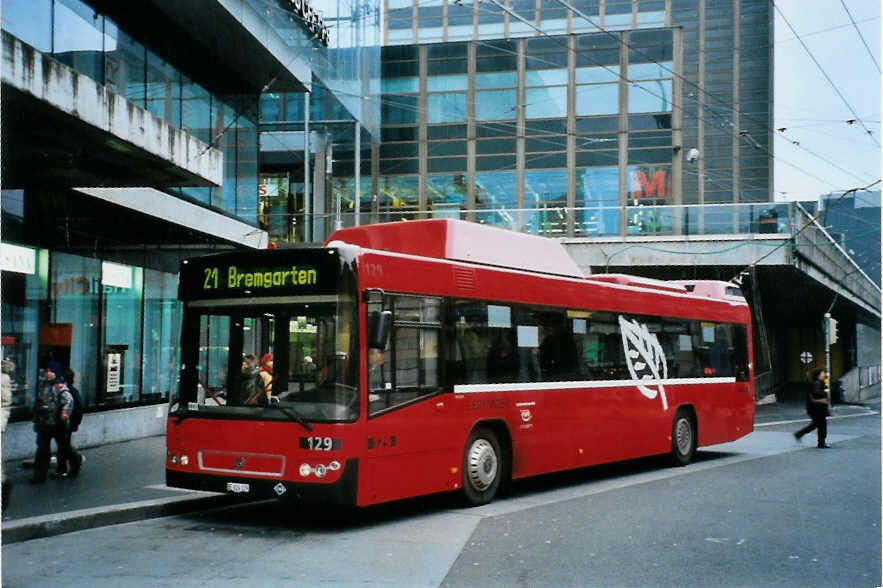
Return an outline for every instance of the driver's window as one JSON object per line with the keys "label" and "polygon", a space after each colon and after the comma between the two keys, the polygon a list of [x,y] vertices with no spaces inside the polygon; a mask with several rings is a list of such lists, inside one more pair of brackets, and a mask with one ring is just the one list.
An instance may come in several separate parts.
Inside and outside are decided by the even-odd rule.
{"label": "driver's window", "polygon": [[437,392],[439,388],[441,313],[442,306],[440,298],[409,296],[394,296],[389,299],[393,312],[393,325],[390,350],[368,350],[369,413],[374,413],[398,406]]}

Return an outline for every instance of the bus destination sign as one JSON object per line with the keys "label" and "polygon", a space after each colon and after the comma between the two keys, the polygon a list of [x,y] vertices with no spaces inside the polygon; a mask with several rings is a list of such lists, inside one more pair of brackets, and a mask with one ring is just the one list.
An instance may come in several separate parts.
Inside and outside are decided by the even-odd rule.
{"label": "bus destination sign", "polygon": [[318,280],[317,270],[313,267],[303,266],[293,266],[289,269],[273,269],[261,268],[256,270],[252,268],[241,269],[234,265],[226,267],[226,275],[219,279],[219,266],[212,266],[203,268],[205,278],[203,284],[203,290],[217,290],[222,286],[229,290],[247,288],[266,289],[276,287],[315,285]]}
{"label": "bus destination sign", "polygon": [[335,292],[337,279],[338,267],[336,251],[331,250],[299,250],[291,253],[278,251],[247,255],[234,253],[187,260],[182,264],[180,290],[181,298],[187,300],[226,297],[245,297],[291,295],[311,295]]}

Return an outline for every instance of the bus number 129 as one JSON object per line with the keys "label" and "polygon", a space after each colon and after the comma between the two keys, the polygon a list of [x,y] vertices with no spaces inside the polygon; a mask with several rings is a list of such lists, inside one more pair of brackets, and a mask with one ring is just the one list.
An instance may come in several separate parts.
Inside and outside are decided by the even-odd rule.
{"label": "bus number 129", "polygon": [[339,439],[328,437],[301,437],[299,445],[300,448],[309,450],[324,451],[339,450],[341,446],[341,440]]}

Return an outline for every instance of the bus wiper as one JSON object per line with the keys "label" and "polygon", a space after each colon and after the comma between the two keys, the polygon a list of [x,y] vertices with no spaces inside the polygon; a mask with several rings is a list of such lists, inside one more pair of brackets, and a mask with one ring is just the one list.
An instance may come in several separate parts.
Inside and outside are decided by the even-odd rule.
{"label": "bus wiper", "polygon": [[287,416],[293,421],[299,424],[304,427],[308,431],[312,431],[313,429],[312,425],[301,418],[294,410],[288,408],[282,407],[278,402],[274,404],[270,403],[270,407],[274,407],[282,412]]}

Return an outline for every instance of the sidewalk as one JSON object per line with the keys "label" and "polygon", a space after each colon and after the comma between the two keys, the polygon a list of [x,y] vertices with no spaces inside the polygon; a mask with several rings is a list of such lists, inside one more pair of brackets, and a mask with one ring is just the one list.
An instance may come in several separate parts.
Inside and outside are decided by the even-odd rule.
{"label": "sidewalk", "polygon": [[73,479],[49,479],[43,484],[33,485],[28,482],[34,470],[22,468],[22,459],[3,463],[5,474],[13,483],[10,501],[0,527],[4,544],[102,526],[199,510],[234,503],[242,499],[231,496],[169,488],[165,486],[165,436],[156,436],[79,450],[86,458],[79,476]]}
{"label": "sidewalk", "polygon": [[[34,470],[22,468],[22,459],[3,463],[8,477],[13,483],[10,502],[0,528],[4,544],[44,537],[91,528],[189,512],[228,505],[244,501],[241,497],[174,489],[165,486],[165,436],[154,436],[136,440],[94,447],[81,450],[86,459],[80,474],[76,479],[49,480],[39,485],[28,484]],[[808,420],[803,405],[778,403],[756,406],[755,426],[785,421]],[[864,414],[881,409],[879,398],[874,405],[835,405],[833,417]]]}

